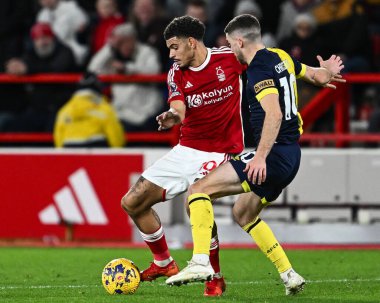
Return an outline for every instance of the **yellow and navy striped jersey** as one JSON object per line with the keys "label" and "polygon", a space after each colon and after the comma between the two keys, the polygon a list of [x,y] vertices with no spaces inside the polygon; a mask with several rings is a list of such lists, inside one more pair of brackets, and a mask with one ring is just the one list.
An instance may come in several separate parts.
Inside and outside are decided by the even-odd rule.
{"label": "yellow and navy striped jersey", "polygon": [[280,143],[289,144],[297,142],[302,131],[302,120],[297,108],[297,89],[296,78],[302,77],[306,71],[306,66],[302,64],[281,49],[271,48],[265,48],[258,51],[248,67],[247,72],[247,95],[250,111],[250,120],[253,131],[254,140],[257,145],[260,141],[265,114],[263,109],[260,104],[261,99],[269,94],[278,94],[281,110],[283,114],[283,118],[276,142]]}

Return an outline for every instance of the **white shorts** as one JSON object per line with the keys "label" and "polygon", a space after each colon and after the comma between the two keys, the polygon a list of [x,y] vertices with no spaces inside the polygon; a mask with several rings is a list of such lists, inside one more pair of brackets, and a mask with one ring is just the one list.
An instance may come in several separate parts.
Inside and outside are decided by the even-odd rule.
{"label": "white shorts", "polygon": [[161,187],[165,190],[163,197],[163,201],[171,199],[187,190],[189,186],[195,182],[195,180],[202,178],[215,168],[231,159],[231,155],[224,153],[206,152],[179,145],[176,145],[171,151],[157,161],[151,166],[143,172],[142,176],[149,181]]}

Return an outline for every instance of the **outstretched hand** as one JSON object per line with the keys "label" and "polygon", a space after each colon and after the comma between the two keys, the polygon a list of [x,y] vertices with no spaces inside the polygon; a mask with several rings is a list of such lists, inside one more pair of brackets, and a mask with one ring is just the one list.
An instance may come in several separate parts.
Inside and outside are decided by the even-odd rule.
{"label": "outstretched hand", "polygon": [[177,124],[180,119],[177,114],[176,114],[171,111],[165,111],[156,117],[156,119],[159,125],[158,130],[160,131],[168,129],[172,127]]}
{"label": "outstretched hand", "polygon": [[344,67],[343,62],[340,56],[332,55],[329,59],[325,60],[319,55],[318,54],[317,58],[320,64],[320,67],[324,68],[330,72],[331,76],[329,81],[325,84],[322,86],[334,89],[336,89],[336,85],[330,83],[333,82],[338,82],[342,83],[346,82],[346,80],[342,78],[341,71]]}

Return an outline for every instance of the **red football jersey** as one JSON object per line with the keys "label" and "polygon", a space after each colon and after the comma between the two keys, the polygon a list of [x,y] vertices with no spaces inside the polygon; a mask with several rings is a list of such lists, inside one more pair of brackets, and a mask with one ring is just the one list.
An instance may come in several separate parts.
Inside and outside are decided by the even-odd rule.
{"label": "red football jersey", "polygon": [[241,114],[242,82],[240,76],[244,69],[230,49],[226,47],[209,49],[204,63],[197,68],[189,67],[181,70],[175,62],[169,71],[167,82],[168,82],[169,94],[168,102],[179,100],[184,102],[186,106],[186,113],[185,118],[181,127],[180,144],[192,148],[209,152],[232,153],[241,153],[244,147],[243,131]]}

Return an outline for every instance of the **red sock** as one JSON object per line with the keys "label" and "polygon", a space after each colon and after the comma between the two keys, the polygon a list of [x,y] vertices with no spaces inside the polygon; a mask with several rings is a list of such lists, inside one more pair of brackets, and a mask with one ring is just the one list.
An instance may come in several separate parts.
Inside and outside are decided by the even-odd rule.
{"label": "red sock", "polygon": [[219,243],[217,235],[216,237],[212,238],[210,248],[210,262],[215,273],[219,273],[220,272],[219,255]]}
{"label": "red sock", "polygon": [[151,234],[145,234],[141,232],[140,232],[145,242],[149,247],[153,255],[154,259],[155,260],[159,261],[166,260],[170,258],[170,254],[163,229],[162,225],[157,231]]}

